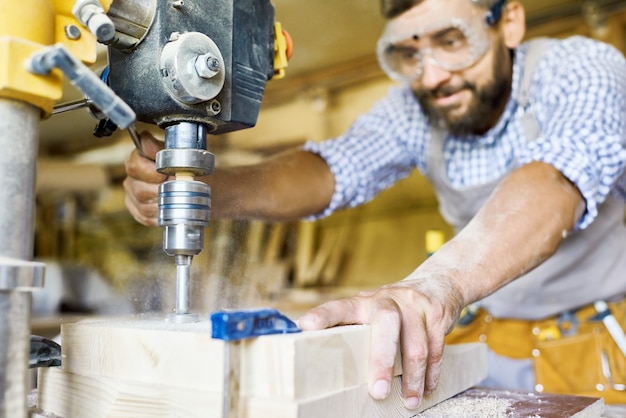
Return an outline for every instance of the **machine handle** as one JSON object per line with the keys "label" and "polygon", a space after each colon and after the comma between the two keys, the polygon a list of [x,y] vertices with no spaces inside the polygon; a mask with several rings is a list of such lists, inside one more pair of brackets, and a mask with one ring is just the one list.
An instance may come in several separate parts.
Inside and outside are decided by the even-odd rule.
{"label": "machine handle", "polygon": [[119,127],[125,130],[135,122],[136,116],[133,110],[121,99],[87,67],[71,55],[69,51],[61,44],[56,44],[34,54],[27,65],[31,72],[41,75],[47,75],[55,68],[60,69],[70,82],[84,94],[90,102]]}

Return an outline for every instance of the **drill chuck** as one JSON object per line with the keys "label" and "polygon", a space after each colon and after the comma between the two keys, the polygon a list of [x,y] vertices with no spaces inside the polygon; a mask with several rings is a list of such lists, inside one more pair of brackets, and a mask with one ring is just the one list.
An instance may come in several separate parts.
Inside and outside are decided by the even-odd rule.
{"label": "drill chuck", "polygon": [[208,226],[210,221],[210,189],[208,185],[199,181],[173,180],[162,184],[159,189],[159,205],[158,221],[159,225],[164,227],[164,236],[163,247],[165,252],[170,256],[184,255],[195,256],[203,250],[204,228]]}

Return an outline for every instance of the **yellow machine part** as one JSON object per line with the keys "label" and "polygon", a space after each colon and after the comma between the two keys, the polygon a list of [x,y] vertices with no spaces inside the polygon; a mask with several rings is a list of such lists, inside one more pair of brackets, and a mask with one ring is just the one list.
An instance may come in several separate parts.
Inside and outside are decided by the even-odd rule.
{"label": "yellow machine part", "polygon": [[440,230],[427,230],[425,236],[425,248],[428,255],[434,254],[439,248],[443,246],[446,240],[444,232]]}
{"label": "yellow machine part", "polygon": [[284,77],[288,63],[293,47],[292,41],[287,32],[283,31],[282,26],[279,22],[274,22],[274,79],[280,79]]}
{"label": "yellow machine part", "polygon": [[[73,56],[87,64],[96,62],[96,39],[71,13],[75,0],[21,0],[19,1],[0,1],[0,97],[23,101],[41,108],[44,114],[51,114],[54,104],[62,97],[62,74],[57,70],[47,76],[34,75],[28,70],[27,63],[32,54],[56,43],[62,43]],[[75,39],[68,39],[66,28],[72,25],[81,32]],[[104,9],[108,10],[111,0],[101,2]]]}

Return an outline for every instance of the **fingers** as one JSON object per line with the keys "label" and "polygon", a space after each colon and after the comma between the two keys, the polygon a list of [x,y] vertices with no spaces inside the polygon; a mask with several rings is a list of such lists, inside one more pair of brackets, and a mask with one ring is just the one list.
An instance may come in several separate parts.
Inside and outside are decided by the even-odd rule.
{"label": "fingers", "polygon": [[168,177],[165,175],[157,172],[155,162],[141,156],[137,150],[134,150],[125,163],[125,169],[128,176],[141,181],[157,184],[161,183]]}
{"label": "fingers", "polygon": [[164,148],[164,143],[156,139],[153,135],[146,131],[143,131],[139,133],[140,142],[141,140],[142,150],[145,156],[153,161],[156,159],[156,155],[160,150]]}
{"label": "fingers", "polygon": [[399,307],[392,299],[385,298],[377,300],[371,320],[371,334],[369,368],[369,391],[371,396],[375,399],[381,400],[386,398],[390,394],[393,375],[393,370],[397,354],[401,323],[401,315]]}
{"label": "fingers", "polygon": [[161,183],[167,179],[166,175],[158,173],[154,161],[149,158],[155,159],[158,151],[163,148],[163,144],[147,132],[142,132],[140,135],[143,151],[147,158],[142,157],[137,150],[132,152],[125,165],[127,176],[123,183],[124,188],[126,192],[125,202],[128,209],[132,216],[140,223],[147,226],[155,226],[159,223],[157,219],[158,213],[158,188]]}
{"label": "fingers", "polygon": [[430,354],[429,343],[431,336],[429,336],[425,327],[425,318],[422,316],[414,316],[404,315],[403,320],[401,334],[402,362],[402,395],[405,401],[405,406],[410,409],[415,409],[421,404],[425,388],[425,381]]}
{"label": "fingers", "polygon": [[163,149],[163,144],[147,132],[142,132],[140,135],[143,151],[147,158],[141,156],[139,152],[135,150],[131,153],[125,165],[126,172],[129,177],[146,182],[160,184],[168,177],[156,171],[156,166],[154,161],[159,150]]}
{"label": "fingers", "polygon": [[138,181],[128,177],[124,180],[123,185],[126,191],[125,203],[129,211],[135,220],[144,225],[149,226],[156,226],[158,223],[158,185]]}
{"label": "fingers", "polygon": [[304,330],[316,330],[323,329],[339,325],[355,324],[360,323],[368,323],[365,319],[361,317],[360,312],[363,310],[358,308],[364,303],[359,303],[358,298],[346,298],[327,302],[310,310],[303,315],[298,321],[298,326]]}
{"label": "fingers", "polygon": [[426,371],[425,384],[425,388],[424,392],[425,396],[431,395],[438,385],[440,376],[442,360],[443,360],[444,342],[443,334],[440,339],[438,335],[433,335],[429,340],[429,359]]}

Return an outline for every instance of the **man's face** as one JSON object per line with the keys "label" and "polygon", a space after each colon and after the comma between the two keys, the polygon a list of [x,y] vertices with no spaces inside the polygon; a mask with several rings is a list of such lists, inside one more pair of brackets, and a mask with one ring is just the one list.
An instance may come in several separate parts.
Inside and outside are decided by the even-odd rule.
{"label": "man's face", "polygon": [[[406,68],[411,68],[412,61],[406,59],[414,53],[417,71],[410,84],[424,111],[434,124],[441,125],[453,134],[460,137],[472,134],[482,134],[495,124],[501,113],[508,98],[511,75],[510,54],[496,29],[489,29],[484,22],[485,10],[473,4],[468,0],[426,0],[389,22],[385,37],[392,40],[385,45],[393,45],[382,50],[384,63],[391,63],[398,72],[412,75]],[[407,37],[411,30],[415,35]],[[406,66],[397,64],[409,62]]]}
{"label": "man's face", "polygon": [[[473,134],[482,134],[489,130],[496,122],[501,114],[508,99],[511,84],[510,67],[506,68],[510,60],[508,50],[503,46],[490,51],[474,66],[465,70],[454,72],[430,68],[425,70],[424,77],[417,80],[412,84],[412,89],[422,108],[432,124],[443,127],[456,136],[461,137]],[[428,71],[441,72],[440,77],[435,74],[436,82],[422,81],[428,77]]]}

